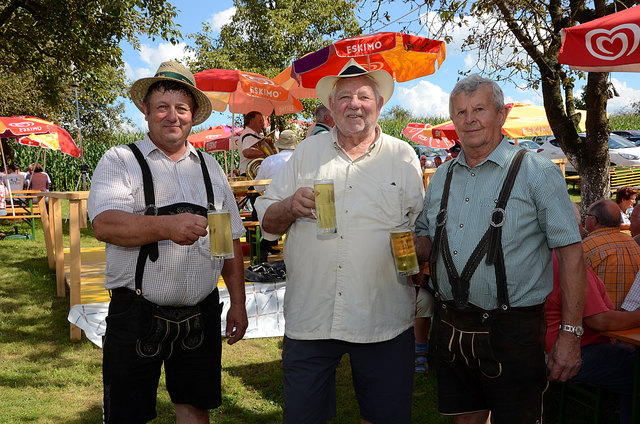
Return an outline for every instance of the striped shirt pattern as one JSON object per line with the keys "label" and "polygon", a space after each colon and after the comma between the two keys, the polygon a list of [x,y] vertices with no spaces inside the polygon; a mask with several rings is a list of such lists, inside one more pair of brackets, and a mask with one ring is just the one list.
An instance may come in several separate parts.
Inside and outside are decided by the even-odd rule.
{"label": "striped shirt pattern", "polygon": [[627,234],[620,232],[618,228],[601,228],[593,231],[583,241],[586,263],[596,272],[605,285],[608,294],[616,309],[620,309],[622,302],[629,291],[640,268],[640,246]]}

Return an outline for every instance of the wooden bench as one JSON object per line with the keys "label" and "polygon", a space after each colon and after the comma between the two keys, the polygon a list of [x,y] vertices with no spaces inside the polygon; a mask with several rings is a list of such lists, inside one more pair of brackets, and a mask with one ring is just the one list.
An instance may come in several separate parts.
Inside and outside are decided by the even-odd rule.
{"label": "wooden bench", "polygon": [[39,193],[39,190],[16,190],[11,193],[13,200],[13,208],[11,203],[11,199],[7,196],[6,203],[7,216],[0,216],[0,220],[19,221],[23,221],[29,224],[31,228],[31,235],[18,234],[18,227],[14,224],[14,234],[6,236],[9,238],[20,238],[35,239],[36,235],[35,224],[36,219],[41,219],[40,208],[37,201],[36,193]]}
{"label": "wooden bench", "polygon": [[[629,186],[637,188],[640,188],[640,167],[620,166],[613,166],[609,167],[610,189],[612,193],[618,190],[619,188]],[[579,175],[571,175],[569,176],[565,176],[565,180],[569,183],[572,183],[573,188],[580,189],[581,179]]]}
{"label": "wooden bench", "polygon": [[611,166],[610,169],[610,187],[612,192],[622,187],[629,186],[637,188],[640,187],[640,167],[633,167],[615,166]]}

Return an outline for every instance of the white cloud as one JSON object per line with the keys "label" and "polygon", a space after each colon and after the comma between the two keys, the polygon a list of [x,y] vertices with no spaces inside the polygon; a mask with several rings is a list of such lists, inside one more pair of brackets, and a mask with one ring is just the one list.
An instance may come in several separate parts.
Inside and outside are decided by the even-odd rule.
{"label": "white cloud", "polygon": [[185,51],[186,43],[179,43],[175,45],[168,43],[159,43],[156,48],[146,44],[142,44],[138,53],[141,62],[148,65],[134,68],[129,63],[125,62],[125,73],[128,79],[132,81],[145,77],[153,76],[160,63],[170,60],[177,60],[184,63],[186,58],[192,59],[194,54],[192,51]]}
{"label": "white cloud", "polygon": [[218,31],[226,24],[230,23],[232,18],[236,11],[236,7],[232,7],[225,10],[216,13],[212,15],[212,16],[208,21],[214,31]]}
{"label": "white cloud", "polygon": [[438,86],[427,81],[421,81],[411,87],[397,87],[394,102],[398,104],[405,109],[411,111],[412,115],[416,117],[422,116],[437,117],[449,117],[448,104],[448,100],[449,94],[445,92]]}
{"label": "white cloud", "polygon": [[636,102],[640,99],[640,90],[638,90],[628,86],[627,82],[621,81],[613,77],[611,80],[619,96],[608,100],[607,105],[607,112],[611,113],[622,112],[626,110],[631,111],[631,103]]}

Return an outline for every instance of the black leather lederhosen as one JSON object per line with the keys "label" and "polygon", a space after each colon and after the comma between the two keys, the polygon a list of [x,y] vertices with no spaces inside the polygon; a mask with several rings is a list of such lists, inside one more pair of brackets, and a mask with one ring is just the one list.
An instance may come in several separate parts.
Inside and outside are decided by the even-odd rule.
{"label": "black leather lederhosen", "polygon": [[449,279],[456,308],[462,309],[468,306],[469,289],[470,281],[482,258],[486,255],[486,265],[494,265],[496,280],[499,309],[503,311],[508,311],[510,307],[509,302],[504,257],[502,246],[502,228],[506,219],[506,206],[526,150],[519,150],[513,159],[504,182],[495,207],[491,214],[489,227],[479,242],[465,265],[461,274],[457,271],[451,255],[446,228],[447,210],[450,187],[454,166],[452,160],[448,168],[439,211],[436,218],[436,229],[429,260],[430,264],[430,275],[433,282],[437,298],[441,298],[437,275],[437,264],[438,256],[442,251],[443,260]]}
{"label": "black leather lederhosen", "polygon": [[[135,144],[128,144],[137,160],[141,168],[143,177],[143,186],[146,206],[144,215],[173,215],[183,213],[191,213],[200,215],[206,218],[208,210],[215,210],[214,197],[210,176],[201,152],[197,151],[199,157],[207,196],[207,208],[201,206],[196,204],[185,202],[176,203],[158,208],[155,204],[155,197],[153,181],[151,172],[147,162],[138,148]],[[141,246],[136,266],[135,281],[135,291],[137,295],[142,295],[142,279],[147,258],[153,262],[157,261],[159,254],[157,241]]]}
{"label": "black leather lederhosen", "polygon": [[[135,292],[125,288],[118,288],[113,291],[114,296],[128,298],[143,304],[143,309],[150,310],[151,320],[150,328],[145,335],[140,337],[136,343],[136,353],[143,358],[154,358],[161,357],[168,359],[176,348],[187,350],[197,349],[204,342],[203,313],[202,305],[206,304],[217,308],[219,296],[216,288],[206,299],[194,306],[162,306],[151,303],[142,296],[142,281],[147,258],[154,262],[159,258],[158,243],[154,242],[142,246],[138,256],[135,275]],[[185,202],[176,203],[158,208],[155,204],[155,197],[152,176],[149,166],[139,149],[133,143],[129,146],[141,167],[146,208],[145,215],[170,215],[182,213],[192,213],[207,217],[207,211],[215,209],[213,190],[208,170],[201,152],[197,152],[199,157],[207,195],[207,208],[196,204]]]}

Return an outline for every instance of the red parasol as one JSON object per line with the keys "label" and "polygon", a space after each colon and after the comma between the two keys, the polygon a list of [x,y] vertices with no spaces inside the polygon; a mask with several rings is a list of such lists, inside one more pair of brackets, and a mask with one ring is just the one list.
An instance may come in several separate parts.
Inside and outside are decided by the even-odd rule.
{"label": "red parasol", "polygon": [[67,131],[51,122],[38,118],[27,116],[16,116],[12,117],[0,117],[0,138],[16,138],[20,144],[42,147],[55,150],[59,150],[66,154],[76,157],[80,157],[80,151]]}
{"label": "red parasol", "polygon": [[318,80],[327,75],[336,75],[350,59],[354,59],[366,69],[371,70],[386,70],[400,83],[435,73],[436,67],[440,67],[446,56],[444,41],[432,40],[424,37],[394,32],[382,32],[372,34],[340,40],[326,47],[305,56],[295,61],[291,67],[291,77],[297,81],[301,87],[315,89]]}
{"label": "red parasol", "polygon": [[[205,147],[208,152],[217,151],[229,151],[229,140],[233,135],[231,126],[223,125],[219,125],[191,135],[187,139],[194,147],[199,148]],[[244,129],[241,128],[235,128],[235,135],[240,135]]]}
{"label": "red parasol", "polygon": [[557,59],[560,63],[569,65],[571,69],[593,72],[609,72],[613,71],[632,72],[640,72],[640,7],[633,7],[577,26],[561,29],[562,45]]}
{"label": "red parasol", "polygon": [[264,116],[268,116],[273,112],[277,115],[296,113],[302,110],[302,103],[286,90],[272,80],[260,74],[235,70],[217,69],[209,69],[195,74],[196,86],[207,94],[214,110],[222,112],[228,109],[231,113],[245,114],[254,111],[258,111]]}
{"label": "red parasol", "polygon": [[432,128],[431,124],[417,123],[408,123],[406,127],[402,130],[402,134],[411,141],[427,147],[447,149],[453,146],[455,142],[445,137],[432,137],[425,135],[425,129]]}

